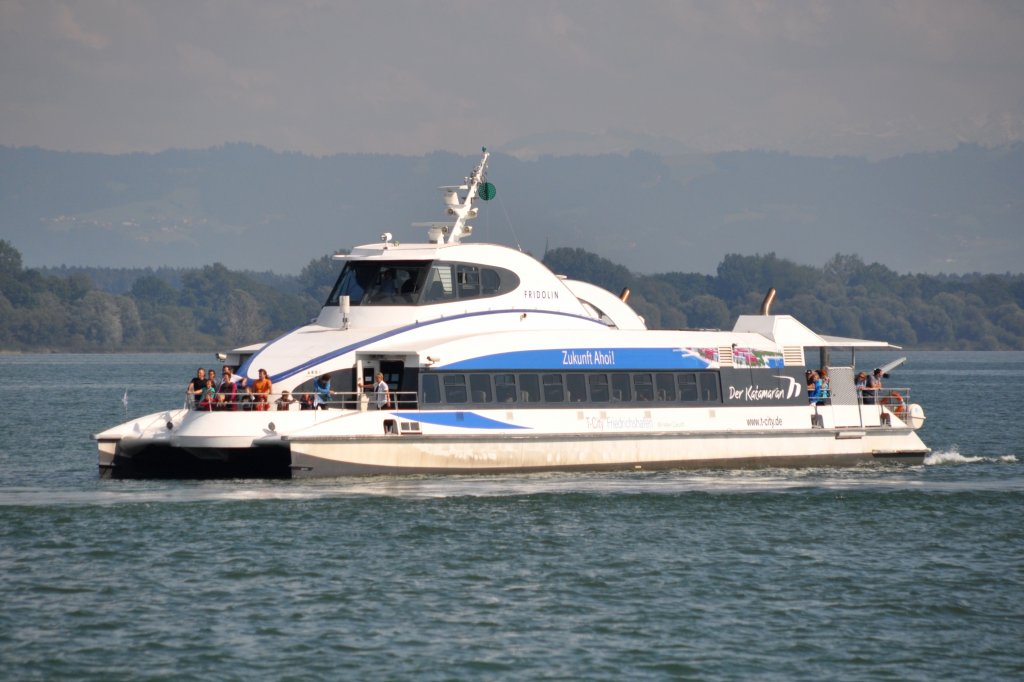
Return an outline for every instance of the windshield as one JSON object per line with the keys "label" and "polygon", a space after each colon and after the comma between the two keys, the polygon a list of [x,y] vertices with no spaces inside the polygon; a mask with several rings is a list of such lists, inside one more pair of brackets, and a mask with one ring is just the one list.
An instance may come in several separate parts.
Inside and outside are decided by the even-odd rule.
{"label": "windshield", "polygon": [[429,261],[402,262],[398,261],[353,261],[346,264],[328,300],[326,305],[337,305],[341,296],[348,295],[351,305],[413,305],[417,299],[430,264]]}
{"label": "windshield", "polygon": [[519,278],[512,272],[503,268],[460,263],[445,263],[429,261],[349,261],[345,266],[326,303],[329,307],[338,305],[341,296],[348,295],[351,306],[380,305],[421,305],[495,296],[510,292],[518,286]]}

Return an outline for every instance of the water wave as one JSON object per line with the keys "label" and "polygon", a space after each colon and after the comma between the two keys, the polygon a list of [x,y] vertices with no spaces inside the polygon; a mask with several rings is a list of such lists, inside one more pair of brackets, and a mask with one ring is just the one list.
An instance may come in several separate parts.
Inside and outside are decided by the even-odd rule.
{"label": "water wave", "polygon": [[921,468],[892,464],[874,464],[848,468],[818,467],[787,469],[722,470],[608,473],[561,473],[459,476],[388,476],[295,481],[143,482],[99,482],[92,490],[25,487],[0,490],[0,507],[105,506],[131,504],[238,503],[353,498],[385,498],[414,500],[456,498],[502,498],[574,494],[603,496],[704,494],[779,494],[824,491],[865,491],[888,492],[900,490],[927,491],[1017,489],[1024,487],[1024,476],[1000,476],[997,482],[986,475],[965,480],[951,481],[923,475],[930,467],[979,463],[1017,463],[1014,454],[1000,457],[966,456],[954,450],[930,454]]}
{"label": "water wave", "polygon": [[1011,454],[994,457],[986,456],[966,456],[954,450],[950,451],[934,452],[927,456],[922,463],[926,466],[932,466],[956,464],[967,464],[980,462],[989,463],[1016,463],[1019,461],[1015,455]]}

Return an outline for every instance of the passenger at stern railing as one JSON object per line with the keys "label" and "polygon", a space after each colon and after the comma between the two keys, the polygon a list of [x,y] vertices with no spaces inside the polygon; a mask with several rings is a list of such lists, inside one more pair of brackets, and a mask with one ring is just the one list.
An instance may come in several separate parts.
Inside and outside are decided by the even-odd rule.
{"label": "passenger at stern railing", "polygon": [[867,375],[864,371],[860,371],[856,376],[855,385],[858,397],[860,398],[862,403],[866,403]]}
{"label": "passenger at stern railing", "polygon": [[877,368],[866,379],[866,383],[863,395],[864,397],[863,404],[875,404],[878,395],[882,388],[882,381],[883,373],[881,369]]}
{"label": "passenger at stern railing", "polygon": [[822,381],[818,372],[814,370],[810,370],[806,373],[808,380],[808,394],[809,404],[814,405],[823,403],[822,388]]}
{"label": "passenger at stern railing", "polygon": [[829,390],[829,378],[827,368],[824,367],[817,371],[821,382],[818,403],[820,405],[826,404],[830,395]]}

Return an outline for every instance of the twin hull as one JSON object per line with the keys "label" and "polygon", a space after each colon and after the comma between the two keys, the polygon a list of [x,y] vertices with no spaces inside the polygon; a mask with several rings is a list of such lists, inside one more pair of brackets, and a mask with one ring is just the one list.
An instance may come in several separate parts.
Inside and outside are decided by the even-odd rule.
{"label": "twin hull", "polygon": [[[614,470],[847,464],[889,457],[919,463],[929,451],[913,430],[888,411],[875,406],[859,407],[859,425],[835,427],[830,408],[780,407],[767,417],[762,409],[743,408],[561,411],[557,415],[538,410],[488,410],[457,412],[358,412],[342,410],[244,413],[175,412],[152,415],[128,424],[129,434],[99,437],[101,472],[109,477],[289,478],[396,473],[493,473],[586,470]],[[416,420],[442,415],[456,422],[469,418],[507,424],[509,429],[439,426]]]}

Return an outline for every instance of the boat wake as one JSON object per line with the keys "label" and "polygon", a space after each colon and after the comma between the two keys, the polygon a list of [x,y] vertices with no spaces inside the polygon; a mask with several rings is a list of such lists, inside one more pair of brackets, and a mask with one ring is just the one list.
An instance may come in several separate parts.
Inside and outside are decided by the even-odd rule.
{"label": "boat wake", "polygon": [[926,466],[955,465],[977,463],[1017,463],[1019,460],[1015,455],[1011,454],[993,457],[991,456],[966,456],[954,450],[953,451],[935,452],[927,456],[922,463]]}
{"label": "boat wake", "polygon": [[763,469],[605,473],[562,473],[452,476],[448,475],[390,476],[283,481],[150,482],[112,485],[90,490],[58,490],[39,488],[22,488],[0,491],[0,507],[61,506],[99,507],[130,504],[283,503],[312,500],[385,498],[415,500],[433,499],[525,497],[573,494],[607,496],[705,494],[745,495],[852,491],[943,490],[1022,488],[1024,476],[1001,476],[998,483],[979,481],[951,482],[920,475],[930,467],[970,464],[1013,464],[1019,461],[1015,454],[997,457],[965,456],[955,450],[930,454],[921,467],[892,464],[872,464],[856,467],[767,468]]}

